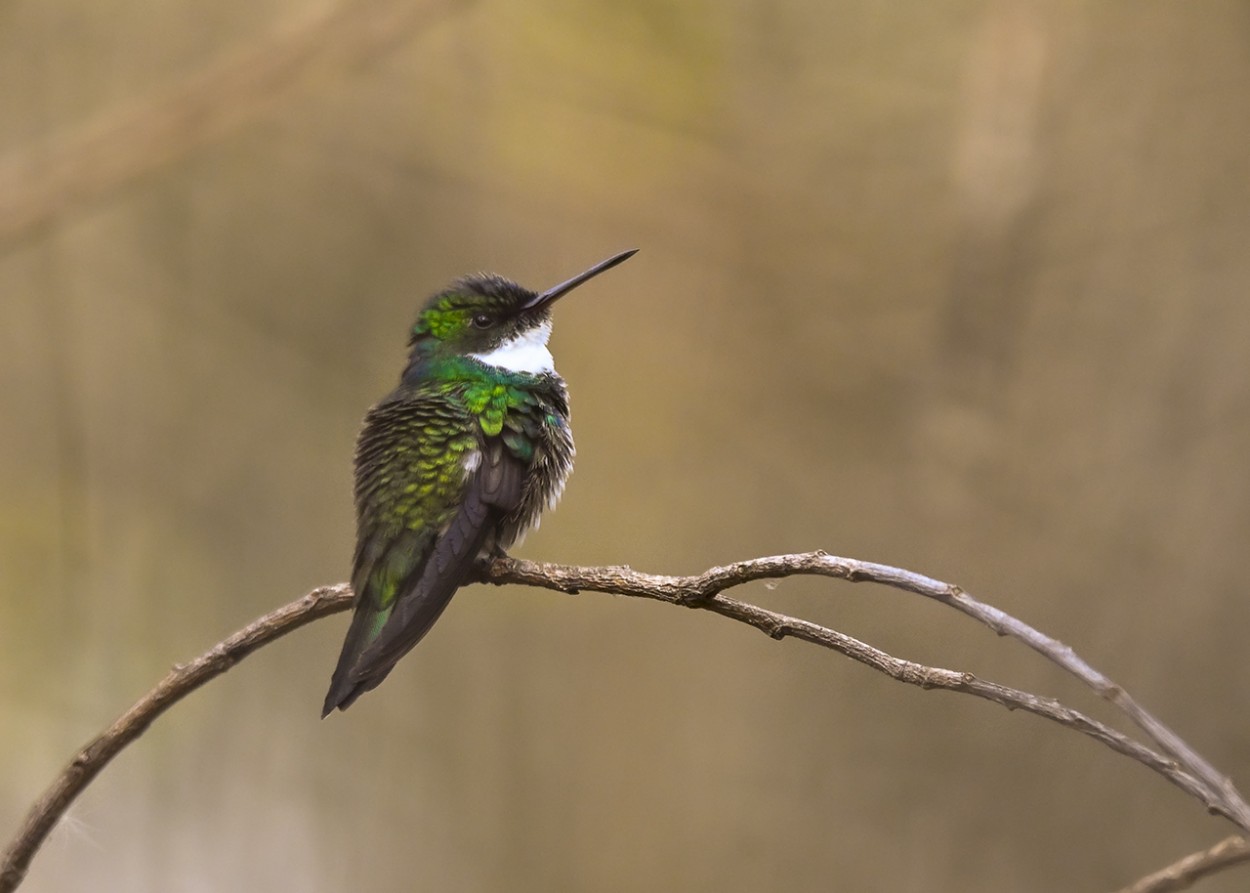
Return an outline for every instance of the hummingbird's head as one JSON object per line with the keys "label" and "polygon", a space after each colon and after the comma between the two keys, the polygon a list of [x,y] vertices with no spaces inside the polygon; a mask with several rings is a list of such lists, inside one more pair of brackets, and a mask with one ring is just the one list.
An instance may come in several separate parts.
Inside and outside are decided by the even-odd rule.
{"label": "hummingbird's head", "polygon": [[410,367],[432,360],[454,356],[468,356],[486,364],[510,371],[537,374],[553,371],[552,358],[546,345],[551,332],[551,306],[556,300],[596,275],[624,261],[635,253],[636,249],[613,256],[578,275],[542,293],[535,293],[511,281],[492,274],[478,274],[462,278],[429,299],[419,314],[411,333],[412,361]]}

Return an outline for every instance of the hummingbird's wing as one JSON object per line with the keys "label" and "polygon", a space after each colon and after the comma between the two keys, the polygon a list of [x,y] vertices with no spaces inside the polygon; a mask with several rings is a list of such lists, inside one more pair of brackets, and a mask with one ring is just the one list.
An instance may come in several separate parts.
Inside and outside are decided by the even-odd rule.
{"label": "hummingbird's wing", "polygon": [[520,503],[526,467],[498,437],[485,437],[476,421],[435,392],[415,399],[384,401],[367,415],[356,453],[358,538],[352,581],[356,594],[355,611],[323,709],[323,717],[336,707],[344,710],[362,693],[378,685],[406,652],[415,646],[436,621],[503,517]]}

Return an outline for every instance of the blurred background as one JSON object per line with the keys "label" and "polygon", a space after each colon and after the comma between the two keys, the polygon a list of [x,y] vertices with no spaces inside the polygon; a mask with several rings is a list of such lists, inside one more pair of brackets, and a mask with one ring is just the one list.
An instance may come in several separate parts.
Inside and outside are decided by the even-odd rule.
{"label": "blurred background", "polygon": [[[552,348],[572,391],[579,460],[561,507],[515,553],[529,558],[680,574],[755,555],[815,549],[899,565],[952,581],[1074,646],[1243,785],[1250,786],[1250,606],[1243,571],[1250,519],[1250,8],[1244,2],[742,2],[413,0],[370,3],[8,1],[0,7],[0,826],[5,839],[72,752],[180,662],[311,587],[346,579],[353,543],[350,453],[362,413],[397,381],[417,304],[457,275],[486,268],[542,289],[626,247],[640,254],[559,306]],[[317,717],[348,618],[325,619],[262,651],[174,709],[102,774],[35,858],[25,891],[1100,890],[1115,888],[1233,830],[1160,778],[1073,732],[969,698],[906,687],[830,653],[700,613],[637,600],[471,587],[383,686],[341,716]],[[898,655],[1024,687],[1113,720],[1093,697],[1041,658],[941,607],[885,589],[794,578],[736,595],[859,636]],[[1203,884],[1212,893],[1246,889],[1245,869]]]}

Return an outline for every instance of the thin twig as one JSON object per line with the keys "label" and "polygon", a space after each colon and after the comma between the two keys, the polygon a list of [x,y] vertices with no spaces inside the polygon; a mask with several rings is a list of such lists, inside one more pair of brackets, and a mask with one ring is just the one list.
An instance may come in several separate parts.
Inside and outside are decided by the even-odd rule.
{"label": "thin twig", "polygon": [[1225,839],[1208,849],[1194,853],[1121,889],[1118,893],[1169,893],[1190,888],[1195,882],[1209,875],[1238,864],[1250,862],[1250,839],[1235,835]]}
{"label": "thin twig", "polygon": [[463,5],[466,0],[346,0],[299,22],[285,22],[248,49],[226,57],[168,89],[130,107],[111,109],[69,133],[59,134],[46,144],[19,150],[0,160],[0,248],[48,223],[205,144],[224,137],[270,109],[315,74],[343,70],[378,57],[422,27],[429,27]]}
{"label": "thin twig", "polygon": [[[481,579],[495,584],[516,583],[573,593],[585,590],[647,598],[716,613],[760,629],[777,640],[789,636],[830,648],[907,684],[967,693],[1013,709],[1022,709],[1074,729],[1149,767],[1216,812],[1236,821],[1247,809],[1235,789],[1215,790],[1190,771],[1184,760],[1168,758],[1059,702],[977,678],[971,674],[906,661],[831,629],[724,596],[723,590],[757,580],[804,574],[833,577],[852,581],[871,580],[949,603],[995,629],[1022,639],[1053,660],[1055,649],[1070,656],[1061,664],[1088,682],[1085,664],[1067,648],[998,610],[971,599],[958,588],[899,569],[814,552],[761,558],[715,568],[695,576],[660,576],[640,573],[626,567],[581,568],[500,558],[482,570]],[[352,595],[345,584],[318,589],[240,630],[188,665],[176,667],[159,685],[82,749],[34,806],[0,864],[0,893],[10,893],[20,884],[34,854],[70,804],[113,757],[138,736],[166,709],[255,650],[308,622],[348,608]]]}
{"label": "thin twig", "polygon": [[175,666],[165,678],[121,716],[80,750],[30,810],[21,828],[5,852],[0,871],[0,893],[11,893],[22,881],[33,857],[56,823],[77,797],[118,753],[142,734],[156,718],[184,697],[229,669],[253,651],[318,618],[346,609],[351,604],[352,594],[346,583],[315,589],[303,597],[258,619],[230,636],[188,664]]}
{"label": "thin twig", "polygon": [[[1170,760],[1147,748],[1129,755],[1124,742],[1138,748],[1134,741],[1074,711],[1066,720],[1043,709],[1041,704],[1060,704],[1025,693],[1023,700],[1010,703],[988,693],[962,688],[958,690],[1053,719],[1101,740],[1105,744],[1150,766],[1205,804],[1210,812],[1223,815],[1245,830],[1250,831],[1250,807],[1228,778],[1217,772],[1170,729],[1138,705],[1124,689],[1088,665],[1071,648],[998,609],[974,599],[957,586],[900,568],[836,556],[819,551],[754,559],[712,569],[696,576],[680,577],[640,574],[627,567],[572,568],[507,559],[495,562],[487,577],[493,582],[519,582],[566,591],[583,589],[650,598],[714,611],[769,631],[762,625],[727,609],[733,600],[715,598],[726,589],[752,581],[800,575],[826,576],[853,582],[870,581],[937,600],[966,614],[998,633],[1018,639],[1079,678],[1126,713],[1168,752]],[[817,641],[903,681],[912,682],[858,654],[827,641]],[[587,572],[593,572],[593,585],[578,582]],[[810,641],[817,639],[787,631],[783,632]],[[953,688],[946,685],[923,686]]]}

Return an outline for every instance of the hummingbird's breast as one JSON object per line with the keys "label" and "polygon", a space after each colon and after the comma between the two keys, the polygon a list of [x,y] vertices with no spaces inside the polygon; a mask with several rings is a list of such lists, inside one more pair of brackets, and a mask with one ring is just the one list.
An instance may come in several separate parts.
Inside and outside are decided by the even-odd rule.
{"label": "hummingbird's breast", "polygon": [[521,499],[515,510],[504,517],[497,535],[497,547],[506,549],[521,539],[528,531],[538,527],[542,510],[555,507],[572,470],[575,449],[569,419],[568,393],[563,380],[553,373],[539,375],[532,386],[520,388],[513,393],[499,426],[497,435],[511,456],[525,466]]}

